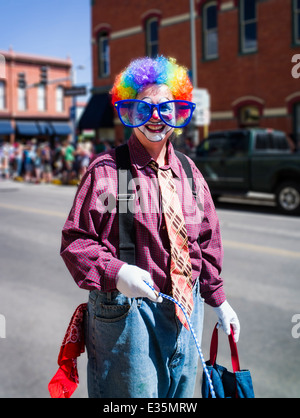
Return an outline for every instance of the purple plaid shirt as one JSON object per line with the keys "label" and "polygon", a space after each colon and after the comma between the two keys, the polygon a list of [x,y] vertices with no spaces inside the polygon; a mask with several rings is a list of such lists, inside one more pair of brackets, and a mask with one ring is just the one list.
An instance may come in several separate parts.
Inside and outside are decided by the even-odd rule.
{"label": "purple plaid shirt", "polygon": [[[90,290],[97,289],[104,291],[116,290],[116,275],[123,264],[118,258],[118,218],[116,214],[117,176],[115,157],[115,149],[98,155],[90,165],[77,191],[72,208],[62,231],[61,255],[71,274],[79,287]],[[192,169],[197,192],[197,204],[184,170],[174,151],[173,145],[168,143],[168,165],[162,168],[167,169],[171,167],[182,207],[187,229],[190,255],[194,282],[200,276],[201,295],[210,306],[219,306],[225,299],[223,281],[220,275],[223,257],[219,223],[208,187],[203,177],[193,162],[189,159]],[[170,246],[163,214],[161,208],[161,199],[156,174],[148,165],[152,158],[133,134],[128,142],[132,166],[133,183],[131,184],[135,199],[129,202],[129,210],[134,211],[134,216],[136,239],[136,265],[148,271],[161,292],[169,294],[171,290],[170,267]]]}

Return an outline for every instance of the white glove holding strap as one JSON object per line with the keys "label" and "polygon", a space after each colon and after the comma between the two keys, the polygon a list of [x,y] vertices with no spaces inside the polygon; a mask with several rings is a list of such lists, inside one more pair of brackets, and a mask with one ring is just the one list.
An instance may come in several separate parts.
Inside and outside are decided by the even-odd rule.
{"label": "white glove holding strap", "polygon": [[234,326],[233,327],[234,339],[235,342],[238,342],[240,331],[240,324],[237,315],[226,300],[218,307],[215,307],[214,309],[218,317],[218,328],[221,327],[228,336],[231,332],[230,325]]}
{"label": "white glove holding strap", "polygon": [[146,297],[150,299],[151,301],[161,303],[163,299],[161,296],[157,296],[153,290],[144,282],[144,280],[154,287],[154,283],[149,272],[138,267],[133,265],[124,264],[120,269],[117,276],[117,281],[116,286],[119,291],[126,296],[130,298]]}

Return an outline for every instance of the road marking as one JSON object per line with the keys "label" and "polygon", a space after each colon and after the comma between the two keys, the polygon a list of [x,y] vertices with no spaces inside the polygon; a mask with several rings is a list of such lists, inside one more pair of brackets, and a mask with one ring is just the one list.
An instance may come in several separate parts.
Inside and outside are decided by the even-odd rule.
{"label": "road marking", "polygon": [[[296,252],[287,250],[270,247],[260,246],[260,245],[238,242],[237,241],[223,240],[223,246],[235,249],[240,249],[267,254],[300,259],[300,252]],[[62,218],[67,219],[67,214],[62,212],[39,209],[27,207],[21,207],[17,205],[8,204],[0,203],[0,207],[19,211],[23,212],[40,214],[50,216]]]}
{"label": "road marking", "polygon": [[228,248],[238,249],[249,250],[255,252],[281,256],[291,258],[300,258],[300,252],[289,251],[289,250],[275,248],[271,247],[267,247],[254,244],[251,244],[233,241],[225,240],[223,242],[224,247],[230,247]]}
{"label": "road marking", "polygon": [[4,208],[9,209],[15,210],[23,212],[40,214],[45,215],[62,218],[66,219],[67,218],[67,214],[62,212],[46,210],[42,209],[38,209],[29,207],[23,207],[18,205],[14,205],[10,204],[0,203],[0,207]]}

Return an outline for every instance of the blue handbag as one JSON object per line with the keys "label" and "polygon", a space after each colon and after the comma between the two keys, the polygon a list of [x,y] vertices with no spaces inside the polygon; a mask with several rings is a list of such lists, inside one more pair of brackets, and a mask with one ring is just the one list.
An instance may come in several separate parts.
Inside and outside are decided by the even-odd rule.
{"label": "blue handbag", "polygon": [[[216,398],[255,398],[250,370],[241,370],[240,367],[237,346],[234,340],[232,327],[231,330],[231,335],[228,336],[231,354],[231,360],[233,372],[228,371],[226,368],[216,363],[218,347],[218,330],[216,325],[213,332],[211,341],[210,352],[210,360],[205,363],[214,389]],[[210,386],[207,375],[203,372],[202,385],[202,398],[211,398]]]}

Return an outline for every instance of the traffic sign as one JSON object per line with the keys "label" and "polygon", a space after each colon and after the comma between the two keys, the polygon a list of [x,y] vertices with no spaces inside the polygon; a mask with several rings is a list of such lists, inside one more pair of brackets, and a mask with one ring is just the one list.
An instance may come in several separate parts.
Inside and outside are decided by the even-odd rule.
{"label": "traffic sign", "polygon": [[86,95],[86,87],[84,86],[74,86],[70,87],[65,87],[64,90],[64,96],[75,96]]}
{"label": "traffic sign", "polygon": [[197,88],[193,90],[193,101],[196,105],[196,109],[195,109],[193,117],[194,117],[194,122],[196,126],[206,126],[210,124],[210,96],[207,90],[205,89],[197,89]]}

